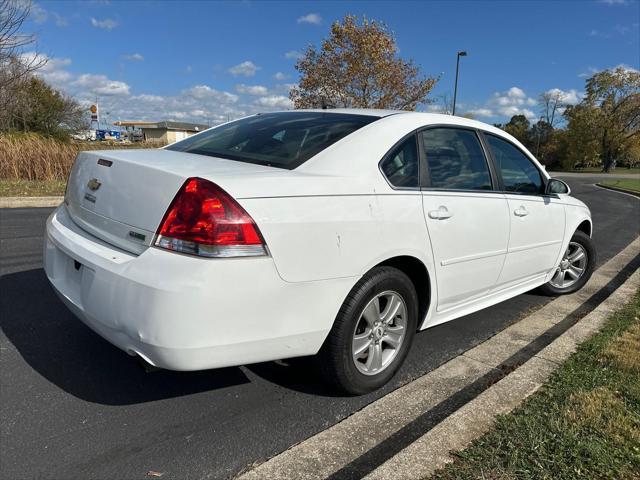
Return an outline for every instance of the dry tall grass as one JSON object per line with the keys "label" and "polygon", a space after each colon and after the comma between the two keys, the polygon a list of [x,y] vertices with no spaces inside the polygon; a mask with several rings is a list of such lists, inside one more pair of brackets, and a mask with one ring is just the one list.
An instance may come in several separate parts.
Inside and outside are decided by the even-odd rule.
{"label": "dry tall grass", "polygon": [[46,180],[66,180],[78,151],[132,148],[153,148],[163,145],[143,143],[128,144],[104,142],[62,142],[54,139],[33,134],[13,135],[1,134],[0,139],[0,179]]}

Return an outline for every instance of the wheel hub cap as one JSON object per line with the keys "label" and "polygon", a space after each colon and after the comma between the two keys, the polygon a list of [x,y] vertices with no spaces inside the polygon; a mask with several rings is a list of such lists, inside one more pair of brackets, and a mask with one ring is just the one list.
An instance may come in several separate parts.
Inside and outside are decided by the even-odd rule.
{"label": "wheel hub cap", "polygon": [[367,304],[356,323],[352,341],[352,360],[359,371],[366,375],[376,375],[392,364],[403,344],[407,323],[407,308],[402,296],[396,292],[386,291],[377,295]]}
{"label": "wheel hub cap", "polygon": [[384,327],[380,326],[379,326],[374,329],[374,337],[376,340],[380,340],[383,336],[385,332],[385,331]]}
{"label": "wheel hub cap", "polygon": [[571,241],[562,259],[549,283],[554,287],[564,289],[570,287],[580,280],[584,274],[586,270],[588,260],[588,256],[586,250],[581,244]]}

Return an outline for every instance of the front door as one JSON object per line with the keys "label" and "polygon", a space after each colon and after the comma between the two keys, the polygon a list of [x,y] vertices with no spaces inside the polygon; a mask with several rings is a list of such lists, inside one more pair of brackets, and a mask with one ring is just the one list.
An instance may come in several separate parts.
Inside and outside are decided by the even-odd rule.
{"label": "front door", "polygon": [[509,207],[510,223],[510,236],[506,261],[498,283],[499,288],[507,287],[534,280],[543,276],[556,267],[564,235],[565,223],[565,214],[564,207],[558,198],[544,194],[545,188],[542,175],[538,168],[519,148],[507,141],[486,133],[485,138],[494,158],[497,169],[502,178],[503,186]]}
{"label": "front door", "polygon": [[504,195],[497,191],[478,137],[473,129],[436,127],[423,130],[420,134],[428,166],[428,188],[422,189],[423,209],[429,232],[436,271],[438,301],[436,310],[443,311],[485,295],[497,282],[506,256],[509,234],[509,213]]}

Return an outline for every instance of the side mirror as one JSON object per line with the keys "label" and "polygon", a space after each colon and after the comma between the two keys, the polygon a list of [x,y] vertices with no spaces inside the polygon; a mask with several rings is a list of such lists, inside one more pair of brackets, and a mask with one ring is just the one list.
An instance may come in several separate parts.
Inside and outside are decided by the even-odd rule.
{"label": "side mirror", "polygon": [[544,193],[551,194],[570,194],[571,192],[569,185],[563,181],[556,178],[551,178],[548,182],[546,188],[546,192]]}

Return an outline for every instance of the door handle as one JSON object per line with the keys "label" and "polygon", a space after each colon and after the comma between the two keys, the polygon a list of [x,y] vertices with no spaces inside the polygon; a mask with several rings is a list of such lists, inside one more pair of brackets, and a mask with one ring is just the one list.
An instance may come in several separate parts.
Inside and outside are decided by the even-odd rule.
{"label": "door handle", "polygon": [[444,206],[440,206],[437,210],[433,210],[428,212],[428,214],[429,218],[434,219],[441,220],[449,218],[453,216],[453,213],[449,212],[447,208]]}
{"label": "door handle", "polygon": [[529,214],[528,210],[523,206],[521,206],[515,210],[514,209],[514,213],[516,216],[523,217]]}

